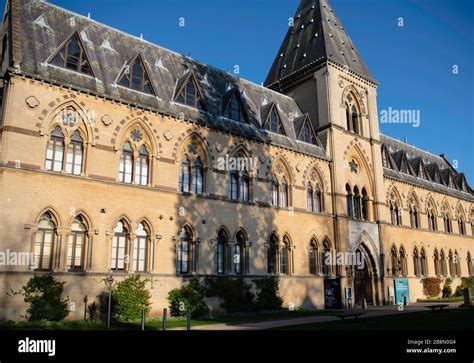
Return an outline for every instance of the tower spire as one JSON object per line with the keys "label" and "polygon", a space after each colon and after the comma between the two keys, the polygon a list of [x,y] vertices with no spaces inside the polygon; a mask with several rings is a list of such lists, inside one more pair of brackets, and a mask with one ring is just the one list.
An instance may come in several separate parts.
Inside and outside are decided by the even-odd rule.
{"label": "tower spire", "polygon": [[372,81],[372,76],[338,18],[326,0],[302,0],[296,12],[292,27],[291,24],[265,81],[265,86],[276,88],[276,84],[283,80],[287,81],[301,73],[312,71],[324,62],[331,61]]}

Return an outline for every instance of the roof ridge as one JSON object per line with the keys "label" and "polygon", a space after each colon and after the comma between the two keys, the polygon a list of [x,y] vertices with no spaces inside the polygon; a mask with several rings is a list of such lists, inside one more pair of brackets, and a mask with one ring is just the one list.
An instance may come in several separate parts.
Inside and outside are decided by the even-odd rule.
{"label": "roof ridge", "polygon": [[409,144],[400,140],[396,139],[395,138],[381,133],[380,135],[383,137],[390,139],[401,144],[403,144],[409,147],[413,148],[422,152],[430,155],[439,159],[441,160],[439,161],[446,161],[439,155],[437,155],[425,150],[415,146]]}
{"label": "roof ridge", "polygon": [[203,67],[213,69],[221,73],[229,76],[236,79],[247,83],[257,87],[258,88],[276,94],[281,97],[292,99],[292,98],[286,95],[273,90],[257,83],[238,76],[234,75],[214,66],[208,64],[198,60],[191,58],[185,55],[169,49],[158,44],[147,40],[103,23],[92,18],[87,16],[85,16],[68,9],[52,3],[46,0],[39,0],[39,2],[57,9],[64,12],[81,18],[89,22],[94,23],[97,25],[126,36],[150,44],[150,45],[161,49],[165,51],[185,59]]}

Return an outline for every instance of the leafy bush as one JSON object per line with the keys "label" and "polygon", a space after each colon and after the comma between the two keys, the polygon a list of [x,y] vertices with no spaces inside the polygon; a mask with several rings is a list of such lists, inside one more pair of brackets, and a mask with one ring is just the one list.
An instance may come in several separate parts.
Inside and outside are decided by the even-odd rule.
{"label": "leafy bush", "polygon": [[451,278],[446,278],[442,291],[442,297],[444,298],[448,298],[452,296],[452,290],[451,286],[452,280]]}
{"label": "leafy bush", "polygon": [[437,278],[433,278],[429,277],[430,278],[425,278],[422,280],[423,286],[423,291],[424,295],[430,298],[438,297],[440,295],[441,291],[440,285],[441,283],[441,279],[436,277]]}
{"label": "leafy bush", "polygon": [[142,314],[143,307],[145,307],[145,317],[149,314],[151,303],[151,295],[149,291],[146,287],[147,279],[141,279],[139,274],[128,277],[119,282],[113,287],[112,294],[114,302],[113,316],[117,319],[127,321],[140,319]]}
{"label": "leafy bush", "polygon": [[88,304],[87,309],[89,320],[97,320],[98,316],[98,308],[96,303],[95,301],[90,304]]}
{"label": "leafy bush", "polygon": [[270,278],[254,279],[253,281],[255,284],[258,291],[256,298],[256,306],[257,310],[276,310],[282,308],[283,301],[279,294],[279,288],[277,279]]}
{"label": "leafy bush", "polygon": [[41,320],[56,321],[60,321],[67,317],[69,313],[68,304],[68,299],[62,299],[62,295],[64,288],[65,282],[57,281],[52,275],[48,274],[49,275],[36,275],[30,279],[27,283],[17,294],[24,296],[24,302],[30,305],[27,309],[27,317],[29,321],[37,321]]}
{"label": "leafy bush", "polygon": [[245,282],[245,280],[240,278],[233,279],[222,277],[216,278],[206,278],[204,285],[206,286],[206,297],[218,296],[224,300],[221,306],[224,309],[229,313],[240,312],[251,312],[256,310],[255,297],[251,290],[252,289],[252,285]]}
{"label": "leafy bush", "polygon": [[170,311],[170,315],[175,317],[186,316],[187,312],[190,311],[193,318],[204,318],[209,316],[209,308],[204,301],[204,297],[205,293],[204,288],[199,279],[193,278],[186,283],[180,288],[171,290],[168,294],[168,298]]}
{"label": "leafy bush", "polygon": [[474,276],[470,276],[472,277],[465,277],[461,278],[461,282],[459,286],[457,287],[454,295],[457,296],[463,296],[465,287],[466,288],[470,288],[471,292],[474,293]]}

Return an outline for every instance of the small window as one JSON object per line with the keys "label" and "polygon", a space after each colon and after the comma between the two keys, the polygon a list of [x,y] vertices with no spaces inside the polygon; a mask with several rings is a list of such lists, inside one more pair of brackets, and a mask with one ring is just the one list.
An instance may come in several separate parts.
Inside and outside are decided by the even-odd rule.
{"label": "small window", "polygon": [[144,63],[141,56],[137,55],[124,70],[117,83],[121,86],[145,93],[155,95],[155,93],[149,77]]}
{"label": "small window", "polygon": [[83,140],[78,130],[76,130],[71,137],[71,140],[67,147],[66,164],[66,172],[70,174],[80,175],[82,171],[83,157]]}
{"label": "small window", "polygon": [[224,108],[223,116],[230,119],[241,122],[245,122],[244,111],[239,95],[238,97],[237,91],[234,91],[227,104],[225,110]]}
{"label": "small window", "polygon": [[57,172],[61,172],[63,168],[64,148],[64,136],[60,127],[56,126],[52,133],[49,141],[47,150],[46,154],[45,167],[48,170]]}
{"label": "small window", "polygon": [[264,124],[264,128],[269,131],[279,134],[284,135],[286,135],[281,119],[277,111],[275,106],[272,106],[271,111],[268,116]]}
{"label": "small window", "polygon": [[186,82],[182,86],[178,92],[175,100],[179,103],[193,107],[194,107],[200,110],[204,110],[205,108],[201,93],[196,81],[195,76],[191,73],[187,78]]}
{"label": "small window", "polygon": [[119,175],[119,180],[124,183],[132,183],[133,163],[134,161],[133,156],[133,152],[130,143],[127,142],[122,149],[122,153],[120,158]]}
{"label": "small window", "polygon": [[312,144],[316,144],[316,137],[314,133],[313,129],[310,123],[309,118],[306,118],[303,124],[303,126],[300,132],[299,139],[301,141]]}
{"label": "small window", "polygon": [[81,41],[77,32],[72,35],[72,36],[66,43],[57,53],[51,60],[51,64],[68,69],[81,73],[93,76],[92,69],[83,45]]}

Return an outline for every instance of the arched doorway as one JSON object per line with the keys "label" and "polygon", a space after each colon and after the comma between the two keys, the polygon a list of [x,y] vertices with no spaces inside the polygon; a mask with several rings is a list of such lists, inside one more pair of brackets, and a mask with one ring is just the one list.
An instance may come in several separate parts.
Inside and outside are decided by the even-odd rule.
{"label": "arched doorway", "polygon": [[369,251],[364,245],[360,245],[355,252],[356,258],[356,262],[362,262],[364,268],[361,268],[357,265],[354,266],[354,302],[356,306],[362,306],[364,298],[368,305],[374,305],[374,293],[375,289],[374,280],[376,276],[375,267],[374,269],[375,263]]}

